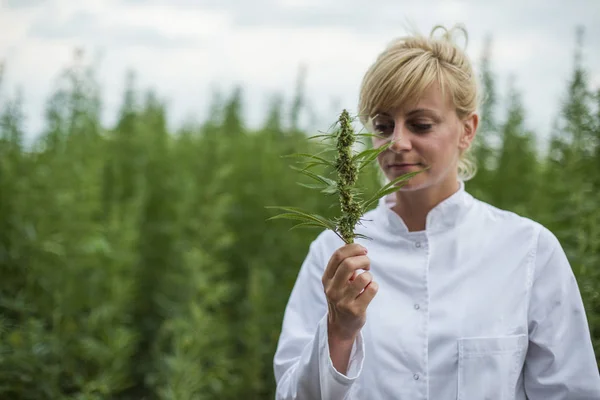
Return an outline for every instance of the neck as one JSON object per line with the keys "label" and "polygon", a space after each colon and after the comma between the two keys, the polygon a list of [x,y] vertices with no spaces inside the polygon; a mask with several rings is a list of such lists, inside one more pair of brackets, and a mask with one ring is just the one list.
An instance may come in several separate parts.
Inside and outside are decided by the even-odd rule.
{"label": "neck", "polygon": [[459,188],[459,183],[455,180],[450,180],[421,190],[407,191],[396,191],[396,205],[392,208],[402,219],[410,232],[425,230],[427,216],[431,210],[443,201],[454,194]]}

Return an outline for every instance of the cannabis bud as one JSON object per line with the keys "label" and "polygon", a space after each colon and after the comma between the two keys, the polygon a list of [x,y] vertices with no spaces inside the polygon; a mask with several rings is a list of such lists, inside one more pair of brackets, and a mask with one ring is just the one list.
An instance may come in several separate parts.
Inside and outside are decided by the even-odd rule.
{"label": "cannabis bud", "polygon": [[[332,132],[328,134],[314,136],[308,139],[322,138],[328,139],[335,144],[335,160],[328,160],[318,155],[302,153],[292,154],[291,157],[298,157],[306,159],[307,165],[303,168],[292,167],[296,170],[316,181],[316,184],[299,184],[306,187],[319,190],[323,193],[328,195],[337,194],[342,215],[332,220],[316,214],[312,214],[295,207],[267,206],[267,208],[279,209],[286,212],[267,219],[289,219],[301,222],[291,228],[304,227],[331,229],[347,244],[353,243],[355,238],[369,238],[354,232],[356,226],[367,211],[374,204],[382,197],[396,191],[420,171],[405,174],[390,182],[381,188],[374,194],[363,200],[362,193],[356,186],[359,173],[391,145],[391,141],[377,149],[367,149],[354,155],[353,147],[358,137],[374,137],[374,134],[355,133],[352,127],[352,118],[347,110],[343,110]],[[321,165],[330,168],[336,172],[337,181],[313,172],[311,168]]]}

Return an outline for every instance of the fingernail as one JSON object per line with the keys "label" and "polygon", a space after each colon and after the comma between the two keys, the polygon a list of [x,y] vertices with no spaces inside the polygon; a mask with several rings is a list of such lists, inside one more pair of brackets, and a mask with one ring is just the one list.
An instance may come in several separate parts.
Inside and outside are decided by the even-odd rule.
{"label": "fingernail", "polygon": [[362,247],[365,254],[369,253],[368,252],[368,250],[364,247]]}

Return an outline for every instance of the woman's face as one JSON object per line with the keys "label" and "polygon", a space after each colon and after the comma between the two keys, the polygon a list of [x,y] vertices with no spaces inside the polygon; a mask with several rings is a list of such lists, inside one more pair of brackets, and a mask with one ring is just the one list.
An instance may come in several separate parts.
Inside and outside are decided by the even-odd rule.
{"label": "woman's face", "polygon": [[406,173],[420,170],[424,171],[411,178],[401,190],[405,191],[422,189],[436,185],[454,184],[458,177],[458,163],[461,153],[467,149],[474,137],[478,121],[475,113],[464,120],[459,120],[448,92],[444,98],[439,85],[435,84],[427,89],[418,103],[410,104],[389,113],[378,114],[373,120],[372,128],[378,137],[373,139],[374,146],[379,147],[391,141],[390,147],[379,155],[378,161],[381,168],[390,181]]}

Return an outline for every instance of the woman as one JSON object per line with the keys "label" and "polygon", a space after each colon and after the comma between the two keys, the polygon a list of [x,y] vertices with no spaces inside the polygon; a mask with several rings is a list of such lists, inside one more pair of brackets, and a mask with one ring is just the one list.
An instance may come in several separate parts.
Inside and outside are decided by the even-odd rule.
{"label": "woman", "polygon": [[322,232],[311,245],[287,305],[274,364],[278,399],[472,399],[600,399],[600,380],[580,291],[567,259],[556,237],[540,224],[476,200],[465,191],[463,181],[470,176],[466,155],[478,127],[476,80],[467,56],[451,41],[452,31],[446,31],[442,38],[413,36],[394,41],[367,72],[362,83],[359,107],[363,123],[376,133],[375,147],[393,141],[377,160],[388,180],[410,171],[422,171],[393,195],[381,200],[377,208],[367,213],[356,231],[373,239],[346,245],[331,231]]}

